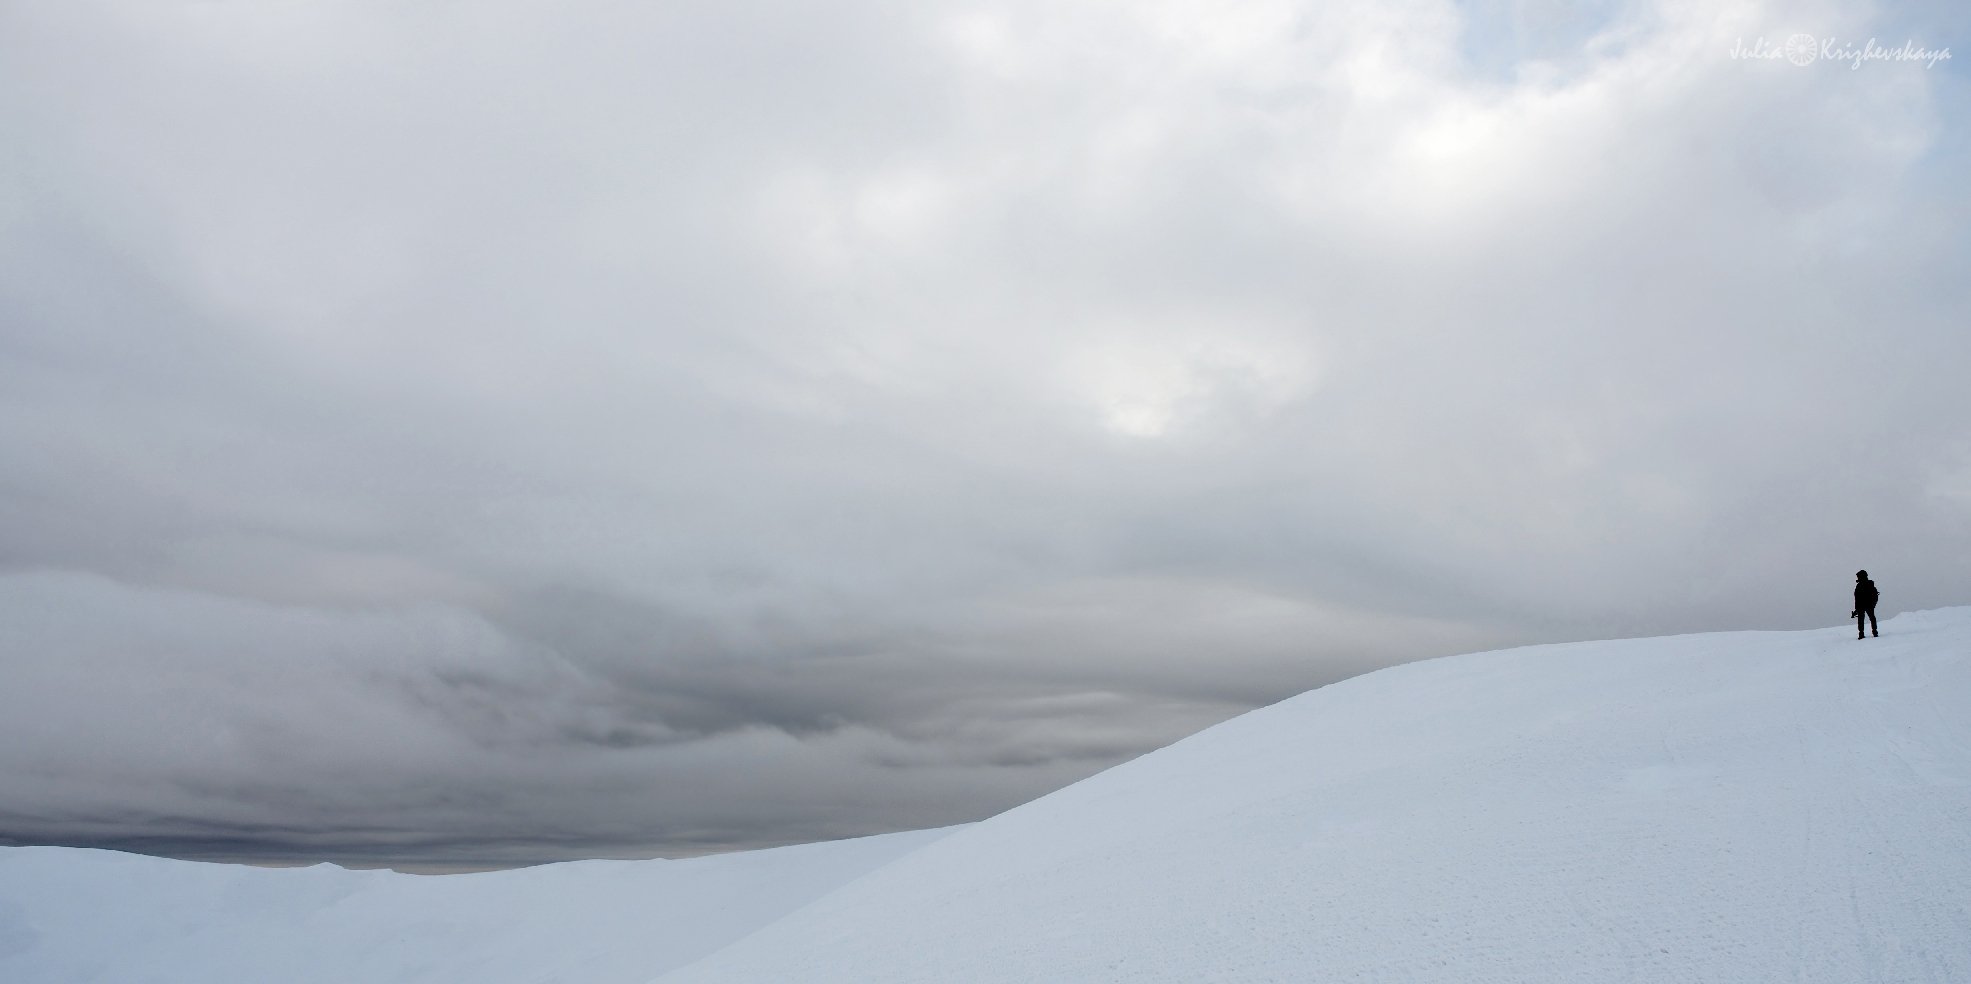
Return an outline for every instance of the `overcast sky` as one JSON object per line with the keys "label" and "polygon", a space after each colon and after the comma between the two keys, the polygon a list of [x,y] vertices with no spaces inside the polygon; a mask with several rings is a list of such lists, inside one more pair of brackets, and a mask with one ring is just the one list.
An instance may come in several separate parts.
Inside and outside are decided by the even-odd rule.
{"label": "overcast sky", "polygon": [[[1889,611],[1971,602],[1971,356],[1966,115],[1971,23],[1959,5],[1141,0],[603,2],[0,0],[0,842],[83,844],[206,857],[464,863],[701,852],[945,824],[989,815],[1246,709],[1390,662],[1533,641],[1839,623],[1856,567],[1872,570]],[[1839,58],[1869,40],[1953,51],[1937,63]],[[1832,42],[1810,65],[1790,38]]]}

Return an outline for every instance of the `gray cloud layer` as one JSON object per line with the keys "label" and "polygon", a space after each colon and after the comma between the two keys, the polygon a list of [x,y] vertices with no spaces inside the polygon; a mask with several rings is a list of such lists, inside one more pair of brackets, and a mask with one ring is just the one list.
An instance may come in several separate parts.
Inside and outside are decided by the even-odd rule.
{"label": "gray cloud layer", "polygon": [[1731,58],[1733,43],[1793,33],[1949,46],[1965,23],[1948,9],[1256,3],[716,5],[99,3],[0,6],[0,789],[0,838],[224,856],[501,860],[746,846],[944,823],[988,814],[1253,705],[1396,660],[1526,640],[1837,621],[1849,570],[1868,565],[1897,609],[1954,603],[1971,524],[1962,76],[1955,64],[1798,65]]}

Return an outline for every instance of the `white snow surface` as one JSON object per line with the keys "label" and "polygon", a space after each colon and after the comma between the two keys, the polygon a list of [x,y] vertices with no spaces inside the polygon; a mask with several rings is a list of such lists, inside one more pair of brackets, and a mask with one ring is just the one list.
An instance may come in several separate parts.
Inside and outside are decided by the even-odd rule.
{"label": "white snow surface", "polygon": [[1732,633],[1535,647],[1409,664],[1344,681],[1245,715],[917,850],[698,964],[659,978],[662,984],[757,982],[1447,982],[1971,982],[1971,608],[1905,614],[1883,624],[1882,638],[1856,641],[1850,629]]}
{"label": "white snow surface", "polygon": [[951,832],[949,828],[682,860],[572,862],[505,871],[442,875],[350,870],[325,864],[304,868],[272,868],[171,860],[105,851],[64,848],[0,848],[0,984],[431,984],[468,981],[477,984],[632,984],[705,955],[857,876]]}
{"label": "white snow surface", "polygon": [[1413,663],[1341,682],[1238,718],[973,826],[679,862],[590,862],[452,877],[207,865],[70,849],[0,849],[0,981],[502,982],[651,980],[661,984],[956,982],[1192,982],[1971,981],[1971,608],[1906,614],[1883,623],[1883,638],[1856,641],[1849,629],[1731,633],[1535,647]]}

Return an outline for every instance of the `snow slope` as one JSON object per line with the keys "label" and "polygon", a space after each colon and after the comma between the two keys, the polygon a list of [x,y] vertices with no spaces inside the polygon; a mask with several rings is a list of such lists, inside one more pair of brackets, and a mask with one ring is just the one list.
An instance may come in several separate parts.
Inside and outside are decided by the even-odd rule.
{"label": "snow slope", "polygon": [[948,834],[949,828],[678,861],[589,861],[484,873],[434,876],[347,870],[329,865],[284,869],[177,861],[104,851],[57,848],[0,848],[0,983],[94,982],[106,984],[365,984],[465,981],[510,984],[637,982],[702,956],[872,868]]}
{"label": "snow slope", "polygon": [[1971,608],[1903,615],[1883,624],[1883,638],[1857,642],[1846,629],[1722,634],[1526,648],[1405,665],[1345,681],[1246,715],[938,841],[856,881],[701,962],[660,977],[660,984],[958,982],[1390,981],[1395,982],[1770,981],[1971,982]]}
{"label": "snow slope", "polygon": [[574,863],[507,872],[428,877],[319,868],[270,870],[64,849],[0,849],[0,982],[70,982],[602,982],[655,979],[660,984],[880,984],[884,982],[1635,981],[1971,982],[1971,608],[1903,615],[1883,624],[1884,638],[1857,642],[1845,630],[1723,634],[1537,647],[1411,664],[1355,678],[1241,717],[985,822],[967,827],[683,861]]}

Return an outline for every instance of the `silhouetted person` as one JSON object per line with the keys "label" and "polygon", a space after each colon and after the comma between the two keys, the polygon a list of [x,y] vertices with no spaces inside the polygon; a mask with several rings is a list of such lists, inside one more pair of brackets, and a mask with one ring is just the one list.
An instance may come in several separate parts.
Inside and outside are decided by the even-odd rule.
{"label": "silhouetted person", "polygon": [[1854,610],[1851,614],[1857,621],[1858,639],[1866,637],[1863,628],[1865,621],[1870,632],[1879,637],[1876,627],[1875,611],[1879,595],[1875,583],[1869,578],[1865,569],[1857,572],[1854,593]]}

